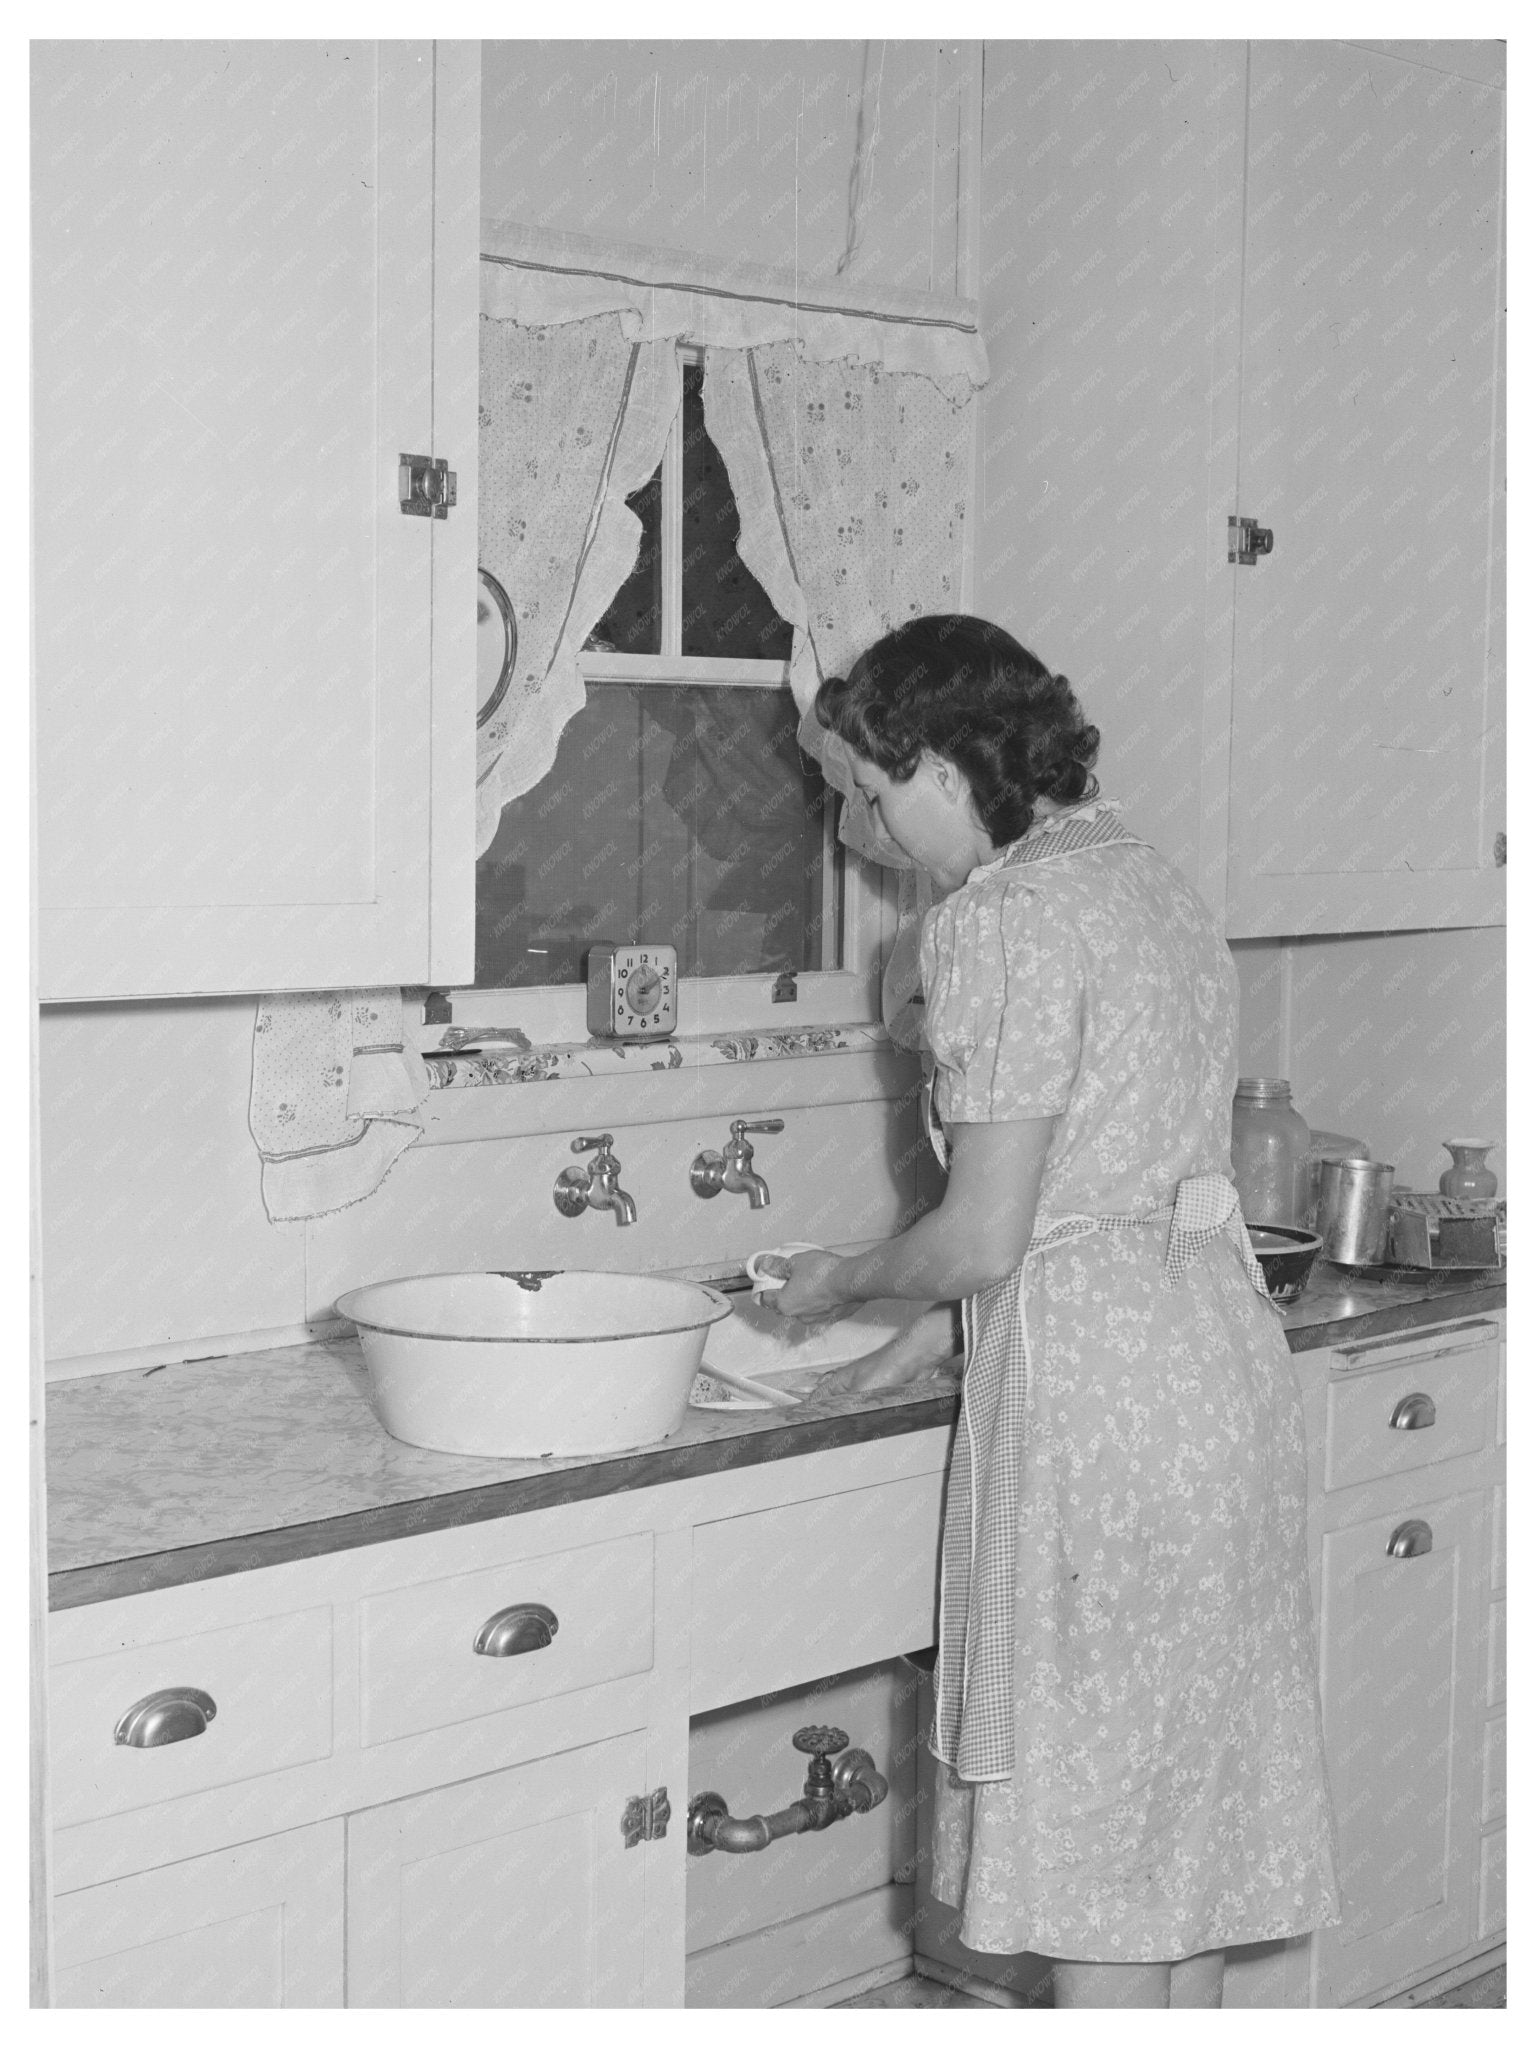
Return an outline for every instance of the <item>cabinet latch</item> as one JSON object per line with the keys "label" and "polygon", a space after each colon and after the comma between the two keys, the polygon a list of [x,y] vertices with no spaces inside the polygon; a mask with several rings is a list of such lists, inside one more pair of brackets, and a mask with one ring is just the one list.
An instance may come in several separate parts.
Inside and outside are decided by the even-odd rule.
{"label": "cabinet latch", "polygon": [[446,459],[402,453],[399,458],[399,486],[400,508],[407,515],[444,519],[456,501],[456,473],[449,468]]}
{"label": "cabinet latch", "polygon": [[1230,514],[1228,521],[1229,542],[1228,563],[1254,564],[1259,556],[1271,553],[1273,548],[1273,530],[1257,525],[1255,520]]}
{"label": "cabinet latch", "polygon": [[671,1813],[666,1786],[661,1786],[653,1793],[632,1796],[626,1803],[621,1818],[621,1828],[626,1848],[632,1848],[642,1842],[665,1838]]}

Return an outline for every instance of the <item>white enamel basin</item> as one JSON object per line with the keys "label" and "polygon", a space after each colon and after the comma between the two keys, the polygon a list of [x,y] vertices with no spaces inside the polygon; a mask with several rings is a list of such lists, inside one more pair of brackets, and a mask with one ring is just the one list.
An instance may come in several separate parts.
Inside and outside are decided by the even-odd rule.
{"label": "white enamel basin", "polygon": [[619,1451],[666,1438],[682,1423],[710,1325],[732,1314],[729,1300],[693,1283],[645,1276],[579,1270],[522,1274],[486,1272],[400,1278],[357,1288],[338,1297],[337,1310],[357,1324],[376,1412],[390,1434],[420,1447],[472,1455],[518,1457],[591,1455]]}

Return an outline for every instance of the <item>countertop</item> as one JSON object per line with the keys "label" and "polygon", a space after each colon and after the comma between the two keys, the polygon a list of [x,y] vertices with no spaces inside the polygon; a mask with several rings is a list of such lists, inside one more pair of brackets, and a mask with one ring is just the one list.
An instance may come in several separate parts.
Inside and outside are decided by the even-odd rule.
{"label": "countertop", "polygon": [[[359,1342],[345,1338],[72,1380],[50,1388],[46,1402],[50,1606],[61,1609],[286,1561],[953,1423],[957,1402],[955,1381],[940,1376],[884,1393],[825,1398],[811,1410],[690,1410],[679,1432],[659,1444],[612,1456],[531,1460],[471,1458],[419,1450],[389,1437],[373,1415]],[[1364,1278],[1323,1266],[1284,1320],[1293,1353],[1493,1312],[1506,1302],[1503,1278]]]}

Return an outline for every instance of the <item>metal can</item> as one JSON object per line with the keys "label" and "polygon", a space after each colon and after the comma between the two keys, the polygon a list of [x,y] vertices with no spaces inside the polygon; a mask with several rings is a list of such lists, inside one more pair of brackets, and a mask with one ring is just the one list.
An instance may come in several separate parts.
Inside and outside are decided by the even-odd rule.
{"label": "metal can", "polygon": [[1351,1159],[1323,1161],[1320,1168],[1317,1228],[1321,1241],[1321,1257],[1340,1265],[1361,1266],[1380,1264],[1386,1256],[1394,1168],[1390,1163]]}

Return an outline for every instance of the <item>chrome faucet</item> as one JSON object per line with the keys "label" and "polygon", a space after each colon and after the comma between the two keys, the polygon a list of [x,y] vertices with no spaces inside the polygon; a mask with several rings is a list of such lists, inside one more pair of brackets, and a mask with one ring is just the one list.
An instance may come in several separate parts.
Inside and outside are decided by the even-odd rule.
{"label": "chrome faucet", "polygon": [[696,1156],[690,1170],[690,1182],[696,1194],[708,1200],[722,1191],[747,1194],[750,1209],[758,1210],[769,1205],[771,1198],[767,1182],[752,1169],[753,1149],[745,1133],[778,1133],[784,1129],[783,1118],[769,1118],[756,1121],[734,1120],[730,1127],[730,1135],[724,1154],[707,1149]]}
{"label": "chrome faucet", "polygon": [[612,1151],[613,1135],[605,1133],[594,1136],[578,1136],[571,1141],[572,1152],[595,1150],[596,1156],[589,1169],[576,1166],[565,1168],[557,1178],[554,1193],[555,1205],[567,1217],[579,1217],[587,1208],[611,1210],[619,1227],[634,1223],[637,1213],[634,1201],[619,1185],[620,1162]]}

